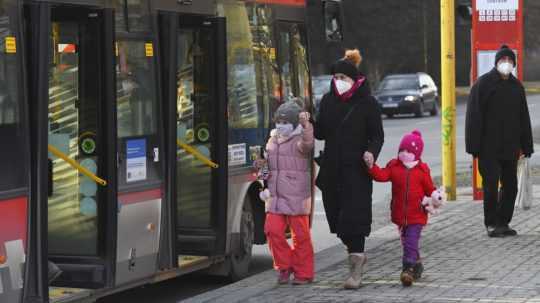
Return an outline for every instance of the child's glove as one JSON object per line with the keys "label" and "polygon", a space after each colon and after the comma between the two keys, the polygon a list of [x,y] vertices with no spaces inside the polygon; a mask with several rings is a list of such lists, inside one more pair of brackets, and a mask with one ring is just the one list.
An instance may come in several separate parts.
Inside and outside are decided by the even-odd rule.
{"label": "child's glove", "polygon": [[259,194],[259,198],[263,201],[265,202],[271,198],[271,195],[269,189],[266,189],[262,191]]}
{"label": "child's glove", "polygon": [[373,154],[370,152],[366,151],[363,156],[363,160],[365,161],[367,167],[370,169],[373,167],[375,161],[374,158]]}
{"label": "child's glove", "polygon": [[257,179],[260,180],[268,180],[270,173],[268,166],[268,163],[266,159],[258,159],[254,161],[253,166],[257,171]]}
{"label": "child's glove", "polygon": [[299,123],[302,127],[306,128],[309,123],[310,116],[309,112],[303,112],[299,113]]}

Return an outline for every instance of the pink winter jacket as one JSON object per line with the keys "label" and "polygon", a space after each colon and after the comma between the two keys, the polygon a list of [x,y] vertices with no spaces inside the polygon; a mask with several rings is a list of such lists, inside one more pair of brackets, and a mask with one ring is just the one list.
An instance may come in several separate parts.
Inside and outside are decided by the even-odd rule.
{"label": "pink winter jacket", "polygon": [[267,212],[279,214],[292,215],[308,215],[311,211],[311,184],[310,163],[309,158],[314,146],[313,126],[309,123],[305,129],[299,125],[288,138],[279,138],[273,130],[271,136],[266,146],[267,157],[270,174],[268,181],[268,187],[271,197],[267,203],[266,208]]}

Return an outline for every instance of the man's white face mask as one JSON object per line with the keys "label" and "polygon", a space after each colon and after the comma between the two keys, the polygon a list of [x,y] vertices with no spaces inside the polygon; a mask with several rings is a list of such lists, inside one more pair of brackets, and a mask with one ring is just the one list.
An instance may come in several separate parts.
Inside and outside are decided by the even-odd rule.
{"label": "man's white face mask", "polygon": [[336,88],[340,95],[344,94],[346,92],[351,89],[352,85],[352,84],[346,81],[342,80],[335,80],[334,79]]}
{"label": "man's white face mask", "polygon": [[507,61],[504,61],[499,63],[498,62],[497,69],[502,75],[508,76],[513,71],[514,67],[512,63]]}

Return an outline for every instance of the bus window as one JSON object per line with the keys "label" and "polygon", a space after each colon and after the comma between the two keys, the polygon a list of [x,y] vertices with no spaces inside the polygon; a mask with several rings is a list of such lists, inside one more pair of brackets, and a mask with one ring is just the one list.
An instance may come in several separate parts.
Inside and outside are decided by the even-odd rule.
{"label": "bus window", "polygon": [[157,102],[155,88],[154,65],[153,54],[149,53],[153,51],[146,41],[134,40],[126,40],[117,42],[118,55],[117,66],[117,102],[118,138],[150,135],[155,134],[157,125],[156,117],[157,109]]}
{"label": "bus window", "polygon": [[[82,134],[93,133],[94,149],[101,144],[97,135],[98,113],[96,98],[92,93],[95,89],[95,82],[80,81],[82,71],[95,67],[96,59],[90,53],[83,58],[81,48],[93,42],[93,37],[82,30],[79,22],[52,22],[49,83],[48,126],[48,143],[93,172],[98,174],[99,155],[93,152],[84,153],[80,146]],[[97,186],[92,180],[81,175],[60,158],[49,154],[52,167],[52,192],[48,200],[49,253],[59,255],[96,255],[98,243],[98,205],[99,198]]]}
{"label": "bus window", "polygon": [[280,48],[279,51],[279,59],[281,75],[282,95],[283,98],[282,101],[286,101],[295,96],[295,89],[293,80],[293,71],[291,59],[291,36],[290,32],[287,27],[281,27],[279,35]]}
{"label": "bus window", "polygon": [[294,63],[294,70],[295,78],[298,82],[297,89],[295,96],[301,97],[305,103],[306,109],[310,109],[307,107],[311,102],[310,81],[309,60],[307,54],[307,41],[305,33],[298,25],[294,24],[291,27],[292,38],[291,36],[292,55]]}
{"label": "bus window", "polygon": [[26,186],[27,182],[27,174],[24,144],[25,135],[21,116],[20,103],[22,100],[18,94],[19,80],[18,75],[20,75],[17,65],[17,56],[19,45],[22,41],[17,41],[11,28],[15,25],[11,21],[5,10],[5,5],[4,1],[0,1],[0,137],[2,148],[0,148],[0,167],[2,168],[0,172],[0,192],[20,188]]}
{"label": "bus window", "polygon": [[264,115],[263,128],[270,128],[272,123],[272,113],[276,110],[280,103],[281,95],[280,88],[279,67],[277,63],[276,52],[276,47],[273,39],[274,35],[272,16],[272,10],[266,5],[253,4],[248,6],[249,18],[253,40],[253,53],[255,62],[257,91],[257,97],[262,105],[262,112]]}
{"label": "bus window", "polygon": [[233,130],[251,129],[259,127],[259,117],[257,101],[257,90],[255,78],[255,64],[252,49],[252,36],[247,14],[246,4],[239,1],[231,1],[222,4],[225,16],[227,19],[227,36],[228,76],[228,97],[229,127]]}
{"label": "bus window", "polygon": [[134,32],[149,31],[150,29],[149,3],[149,0],[127,0],[128,25],[128,32]]}
{"label": "bus window", "polygon": [[150,31],[149,0],[112,0],[112,4],[115,9],[115,16],[116,32],[146,32]]}
{"label": "bus window", "polygon": [[[214,120],[210,119],[213,115],[211,84],[212,70],[210,57],[212,49],[212,31],[208,29],[197,28],[193,29],[181,29],[178,34],[178,41],[179,49],[177,53],[178,58],[177,77],[177,139],[194,147],[207,157],[211,159],[214,124]],[[178,207],[177,216],[177,221],[180,228],[212,228],[211,213],[212,192],[211,187],[212,181],[212,169],[191,156],[181,148],[178,152],[177,179],[177,203]]]}
{"label": "bus window", "polygon": [[340,6],[340,2],[328,0],[324,2],[324,15],[325,29],[326,41],[343,41],[342,27]]}

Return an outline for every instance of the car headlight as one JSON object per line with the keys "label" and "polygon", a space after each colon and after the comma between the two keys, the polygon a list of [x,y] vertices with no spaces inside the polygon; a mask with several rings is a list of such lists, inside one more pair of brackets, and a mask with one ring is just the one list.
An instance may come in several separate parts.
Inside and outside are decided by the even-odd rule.
{"label": "car headlight", "polygon": [[417,100],[417,96],[406,96],[404,99],[405,101],[412,102]]}

